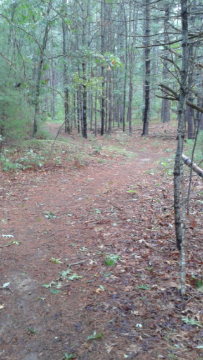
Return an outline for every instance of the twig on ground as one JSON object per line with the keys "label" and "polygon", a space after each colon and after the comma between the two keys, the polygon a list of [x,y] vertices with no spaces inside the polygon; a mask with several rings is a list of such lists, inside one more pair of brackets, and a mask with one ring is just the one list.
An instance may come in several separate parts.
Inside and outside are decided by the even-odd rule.
{"label": "twig on ground", "polygon": [[121,211],[123,211],[123,209],[121,209],[121,208],[117,206],[112,203],[110,203],[111,205]]}
{"label": "twig on ground", "polygon": [[10,290],[13,294],[13,292],[10,287],[6,286],[7,287],[0,287],[0,290]]}
{"label": "twig on ground", "polygon": [[0,248],[7,247],[13,245],[13,243],[9,243],[11,244],[1,245]]}
{"label": "twig on ground", "polygon": [[81,260],[83,261],[79,261],[75,263],[68,264],[68,267],[75,265],[77,265],[86,261],[87,260]]}

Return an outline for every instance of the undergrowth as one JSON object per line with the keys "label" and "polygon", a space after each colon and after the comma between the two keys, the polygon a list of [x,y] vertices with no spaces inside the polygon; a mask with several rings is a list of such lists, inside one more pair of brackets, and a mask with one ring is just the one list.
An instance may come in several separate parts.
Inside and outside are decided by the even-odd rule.
{"label": "undergrowth", "polygon": [[[198,135],[195,151],[194,158],[194,162],[198,163],[197,164],[201,162],[203,158],[203,131],[201,131]],[[188,156],[191,160],[193,145],[194,147],[194,139],[187,139],[184,151],[185,155]]]}

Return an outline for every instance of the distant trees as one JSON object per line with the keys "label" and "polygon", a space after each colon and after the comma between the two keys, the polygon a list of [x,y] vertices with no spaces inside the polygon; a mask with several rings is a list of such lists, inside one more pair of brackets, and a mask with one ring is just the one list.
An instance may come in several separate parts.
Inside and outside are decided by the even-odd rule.
{"label": "distant trees", "polygon": [[[2,5],[0,20],[2,43],[0,56],[4,73],[9,74],[3,87],[2,94],[7,91],[11,94],[16,84],[21,82],[20,94],[27,103],[22,110],[30,107],[28,119],[33,123],[33,135],[36,136],[39,124],[46,119],[55,118],[65,122],[65,131],[70,133],[75,126],[87,138],[87,128],[92,128],[95,123],[99,126],[101,134],[110,133],[113,126],[121,126],[124,132],[128,128],[131,135],[134,121],[138,119],[143,120],[143,135],[147,135],[150,118],[158,118],[167,123],[172,115],[170,109],[176,110],[172,95],[161,85],[162,93],[158,94],[156,90],[160,83],[178,93],[180,84],[181,48],[181,34],[180,5],[179,1],[165,0],[155,4],[147,0],[138,2],[121,0],[114,2],[110,0],[92,1],[63,1],[53,0],[10,2],[5,0]],[[198,34],[202,26],[202,4],[194,1],[188,6],[189,22],[189,52],[188,85],[191,89],[188,94],[188,102],[195,104],[196,100],[200,108],[202,101],[194,94],[194,90],[201,93],[202,79],[200,60],[201,56],[201,39]],[[200,117],[200,112],[195,112],[194,108],[187,106],[186,115],[188,126],[188,136],[193,138],[196,119]],[[3,125],[8,102],[2,100],[1,129]],[[92,120],[95,113],[96,122]]]}

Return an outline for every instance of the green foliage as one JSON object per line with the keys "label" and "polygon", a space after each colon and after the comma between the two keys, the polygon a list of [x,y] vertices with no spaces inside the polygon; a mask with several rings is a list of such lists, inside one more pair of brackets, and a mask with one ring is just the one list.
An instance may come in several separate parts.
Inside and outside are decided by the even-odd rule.
{"label": "green foliage", "polygon": [[110,254],[105,260],[105,265],[110,266],[114,266],[119,259],[120,261],[120,256],[114,254]]}
{"label": "green foliage", "polygon": [[68,277],[68,279],[69,279],[73,281],[73,280],[77,280],[83,277],[81,276],[80,276],[75,273]]}
{"label": "green foliage", "polygon": [[182,321],[186,323],[187,324],[195,325],[201,327],[203,327],[200,321],[198,321],[192,318],[190,319],[187,317],[182,317]]}
{"label": "green foliage", "polygon": [[196,282],[196,288],[198,289],[203,287],[203,283],[202,278]]}
{"label": "green foliage", "polygon": [[69,274],[71,273],[71,269],[68,268],[68,269],[61,272],[61,277],[64,278]]}
{"label": "green foliage", "polygon": [[1,154],[0,157],[0,166],[4,171],[17,170],[22,168],[20,164],[11,162],[9,158],[8,158],[3,154]]}
{"label": "green foliage", "polygon": [[44,286],[42,287],[49,288],[50,288],[54,285],[56,285],[56,282],[52,281],[50,283],[42,285]]}
{"label": "green foliage", "polygon": [[128,189],[128,193],[131,193],[136,194],[138,192],[135,190],[130,189],[129,191]]}
{"label": "green foliage", "polygon": [[50,133],[39,123],[38,129],[36,134],[35,137],[37,139],[43,140],[47,140],[52,139],[52,137]]}
{"label": "green foliage", "polygon": [[36,166],[40,168],[44,165],[45,161],[44,155],[39,151],[38,153],[35,152],[31,149],[25,151],[23,156],[15,158],[15,162],[8,156],[13,154],[9,154],[9,151],[5,150],[1,155],[0,153],[0,164],[1,168],[5,171],[16,170],[25,170],[32,167],[36,167]]}
{"label": "green foliage", "polygon": [[[199,163],[203,158],[203,131],[200,131],[197,138],[196,149],[195,148],[194,162]],[[193,144],[194,146],[194,140],[190,139],[187,139],[187,142],[185,148],[185,153],[190,159],[192,155]]]}
{"label": "green foliage", "polygon": [[50,211],[50,212],[45,211],[44,214],[44,215],[47,219],[52,220],[57,217]]}
{"label": "green foliage", "polygon": [[29,327],[28,328],[29,333],[34,335],[38,333],[37,332],[36,330]]}
{"label": "green foliage", "polygon": [[94,331],[93,334],[87,337],[86,341],[99,339],[103,339],[102,338],[104,334],[102,333],[96,334],[96,331]]}
{"label": "green foliage", "polygon": [[148,290],[150,289],[150,286],[146,284],[142,284],[144,285],[138,285],[138,287],[139,289]]}
{"label": "green foliage", "polygon": [[72,359],[76,356],[73,354],[68,355],[67,353],[64,354],[66,360],[67,359]]}
{"label": "green foliage", "polygon": [[57,264],[63,263],[59,260],[61,259],[57,259],[52,257],[50,260],[50,262],[54,262],[52,263]]}
{"label": "green foliage", "polygon": [[57,290],[53,288],[51,288],[50,291],[52,294],[58,294],[62,291],[58,290]]}

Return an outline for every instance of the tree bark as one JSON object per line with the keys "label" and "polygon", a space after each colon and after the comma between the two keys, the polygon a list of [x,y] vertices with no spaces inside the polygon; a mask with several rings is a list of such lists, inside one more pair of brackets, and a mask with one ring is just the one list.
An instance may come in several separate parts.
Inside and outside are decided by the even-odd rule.
{"label": "tree bark", "polygon": [[[105,113],[105,109],[104,111],[105,105],[105,90],[104,85],[105,87],[104,74],[104,67],[102,64],[101,68],[102,86],[101,106],[101,135],[104,135],[104,131]],[[101,53],[103,56],[104,52],[104,12],[105,0],[101,0]]]}
{"label": "tree bark", "polygon": [[150,46],[149,48],[150,42],[149,38],[150,34],[150,0],[145,0],[145,40],[146,38],[145,43],[145,86],[144,90],[145,98],[145,106],[143,116],[143,131],[142,136],[144,136],[148,135],[149,114],[150,110]]}
{"label": "tree bark", "polygon": [[[163,99],[162,101],[161,118],[162,122],[169,122],[170,120],[170,101],[167,99]],[[169,4],[166,4],[165,14],[164,23],[164,39],[166,44],[168,41],[168,36],[167,31],[168,27],[169,15]],[[169,53],[170,52],[166,50],[164,51],[163,70],[163,79],[164,81],[168,79],[168,73],[167,62],[168,64],[167,58]]]}
{"label": "tree bark", "polygon": [[52,2],[52,0],[50,0],[48,4],[47,11],[46,15],[47,19],[45,28],[44,33],[42,45],[40,49],[40,56],[37,74],[36,86],[35,89],[34,112],[33,131],[33,138],[36,134],[38,129],[38,123],[37,118],[39,111],[39,102],[40,90],[40,86],[42,71],[44,60],[44,52],[46,48],[47,44],[49,30],[50,28],[50,24],[49,19],[48,19],[51,8]]}
{"label": "tree bark", "polygon": [[[185,115],[186,117],[186,121],[188,125],[188,139],[193,139],[194,137],[194,110],[192,107],[186,106],[186,111]],[[194,46],[195,45],[191,44],[189,46],[189,55],[190,63],[188,71],[188,88],[190,89],[192,85],[193,79],[194,59]],[[190,18],[191,26],[194,27],[195,20],[195,16],[191,14]],[[194,99],[193,100],[193,95],[191,91],[189,91],[188,100],[191,103],[193,103]],[[191,11],[194,11],[195,9],[195,4],[196,0],[193,0],[193,6],[191,7]]]}
{"label": "tree bark", "polygon": [[182,153],[182,158],[184,162],[187,166],[192,167],[193,171],[199,175],[199,176],[203,178],[203,170],[196,164],[191,161],[191,159],[190,159],[183,154]]}
{"label": "tree bark", "polygon": [[188,60],[188,48],[187,50],[188,42],[188,21],[187,4],[187,0],[181,0],[181,8],[182,30],[182,63],[180,84],[181,84],[179,97],[178,110],[178,140],[176,153],[175,157],[174,174],[174,207],[175,223],[176,239],[177,247],[180,251],[182,246],[184,228],[184,224],[182,224],[181,203],[181,193],[182,171],[182,162],[183,144],[185,135],[185,131],[184,110],[186,101],[187,93],[187,82]]}
{"label": "tree bark", "polygon": [[82,64],[83,72],[83,117],[83,125],[82,134],[84,138],[87,138],[87,111],[86,113],[87,105],[87,97],[86,80],[86,67],[85,60]]}

